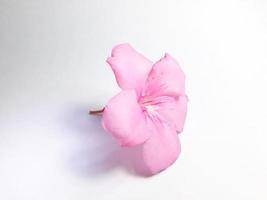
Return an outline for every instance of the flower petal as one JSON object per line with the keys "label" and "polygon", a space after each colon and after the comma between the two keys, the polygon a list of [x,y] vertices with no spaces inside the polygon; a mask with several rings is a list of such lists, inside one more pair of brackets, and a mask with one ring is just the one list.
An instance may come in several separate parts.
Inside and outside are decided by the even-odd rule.
{"label": "flower petal", "polygon": [[169,126],[159,125],[156,130],[151,137],[151,138],[146,141],[143,146],[143,156],[144,162],[148,169],[151,174],[155,174],[165,169],[175,162],[175,161],[178,157],[180,153],[180,142],[178,137],[174,130],[168,127]]}
{"label": "flower petal", "polygon": [[183,131],[183,129],[186,117],[187,109],[187,103],[188,101],[187,96],[181,95],[183,96],[175,97],[164,96],[156,97],[153,101],[156,103],[153,106],[155,110],[159,115],[162,121],[169,125],[169,126],[173,128],[179,133]]}
{"label": "flower petal", "polygon": [[181,69],[179,65],[174,58],[172,58],[169,54],[165,54],[165,56],[160,60],[154,64],[151,71],[148,76],[148,78],[146,84],[146,88],[143,95],[150,96],[175,96],[184,95],[185,93],[185,75]]}
{"label": "flower petal", "polygon": [[123,146],[133,146],[142,143],[148,139],[151,133],[146,123],[146,118],[142,110],[137,101],[137,96],[135,90],[125,90],[120,93],[112,98],[105,107],[103,115],[102,122],[104,129],[111,133],[119,142]]}
{"label": "flower petal", "polygon": [[139,94],[143,87],[153,64],[153,63],[146,58],[135,50],[128,44],[122,44],[115,46],[112,51],[112,55],[107,60],[115,74],[116,79],[119,86],[123,89],[136,89],[137,93]]}

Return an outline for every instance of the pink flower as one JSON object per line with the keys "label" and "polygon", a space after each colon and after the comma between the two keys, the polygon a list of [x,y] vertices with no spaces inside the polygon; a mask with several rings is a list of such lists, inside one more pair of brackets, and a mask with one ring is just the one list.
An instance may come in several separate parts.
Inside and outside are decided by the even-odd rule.
{"label": "pink flower", "polygon": [[102,121],[104,129],[113,135],[123,147],[129,147],[137,145],[142,145],[142,151],[143,161],[151,174],[155,174],[165,169],[173,163],[178,157],[180,153],[180,142],[177,133],[182,132],[185,121],[187,106],[187,97],[185,94],[185,76],[178,63],[168,54],[154,64],[152,62],[136,51],[128,44],[120,44],[113,48],[111,56],[107,60],[115,75],[118,84],[122,91],[111,99],[105,107]]}

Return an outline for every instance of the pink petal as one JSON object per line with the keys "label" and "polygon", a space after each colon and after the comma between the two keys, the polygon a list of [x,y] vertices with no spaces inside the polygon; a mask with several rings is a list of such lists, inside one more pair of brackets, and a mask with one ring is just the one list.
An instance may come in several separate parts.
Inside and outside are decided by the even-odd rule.
{"label": "pink petal", "polygon": [[139,105],[137,101],[137,96],[135,90],[125,90],[120,93],[112,98],[108,103],[105,108],[103,115],[102,122],[104,129],[111,133],[119,142],[123,146],[133,146],[142,143],[147,140],[151,133],[146,123],[146,118]]}
{"label": "pink petal", "polygon": [[156,130],[151,137],[151,138],[146,141],[143,146],[143,156],[144,162],[146,165],[148,169],[151,174],[155,174],[165,169],[175,162],[175,161],[178,157],[180,153],[180,142],[178,136],[175,132],[175,130],[173,130],[167,126],[164,126],[163,124],[158,126]]}
{"label": "pink petal", "polygon": [[154,99],[155,105],[153,105],[154,108],[157,113],[158,111],[160,118],[161,116],[161,120],[173,128],[179,133],[183,131],[183,129],[186,117],[187,109],[187,103],[188,101],[186,96],[172,97],[167,96],[163,96],[161,97],[157,97]]}
{"label": "pink petal", "polygon": [[153,65],[153,67],[150,73],[149,74],[146,84],[146,88],[144,92],[146,96],[175,96],[184,95],[185,93],[185,76],[178,63],[169,54],[165,54],[163,58]]}
{"label": "pink petal", "polygon": [[107,59],[107,61],[110,65],[115,74],[116,79],[119,86],[123,89],[136,89],[137,93],[139,94],[143,87],[147,78],[148,74],[150,71],[153,63],[136,51],[128,44],[121,44],[116,46],[115,46],[112,51],[112,56]]}

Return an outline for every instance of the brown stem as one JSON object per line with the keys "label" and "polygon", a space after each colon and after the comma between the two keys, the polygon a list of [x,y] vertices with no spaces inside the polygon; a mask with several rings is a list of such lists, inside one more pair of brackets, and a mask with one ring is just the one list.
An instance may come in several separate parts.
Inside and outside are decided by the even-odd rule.
{"label": "brown stem", "polygon": [[103,112],[105,108],[104,108],[100,110],[89,111],[89,114],[94,115],[101,115]]}

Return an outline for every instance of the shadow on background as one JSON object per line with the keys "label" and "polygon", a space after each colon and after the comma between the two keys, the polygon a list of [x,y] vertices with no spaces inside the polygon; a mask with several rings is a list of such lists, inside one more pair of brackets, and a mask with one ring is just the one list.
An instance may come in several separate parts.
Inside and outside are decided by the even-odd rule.
{"label": "shadow on background", "polygon": [[69,153],[67,156],[67,161],[68,167],[71,171],[71,172],[84,177],[93,177],[102,176],[116,169],[121,168],[127,171],[128,173],[139,176],[146,176],[146,170],[141,157],[141,147],[127,148],[123,148],[119,146],[109,133],[106,133],[102,127],[101,122],[101,116],[88,115],[88,107],[77,107],[70,110],[65,118],[66,131],[70,134],[70,144],[68,148]]}

